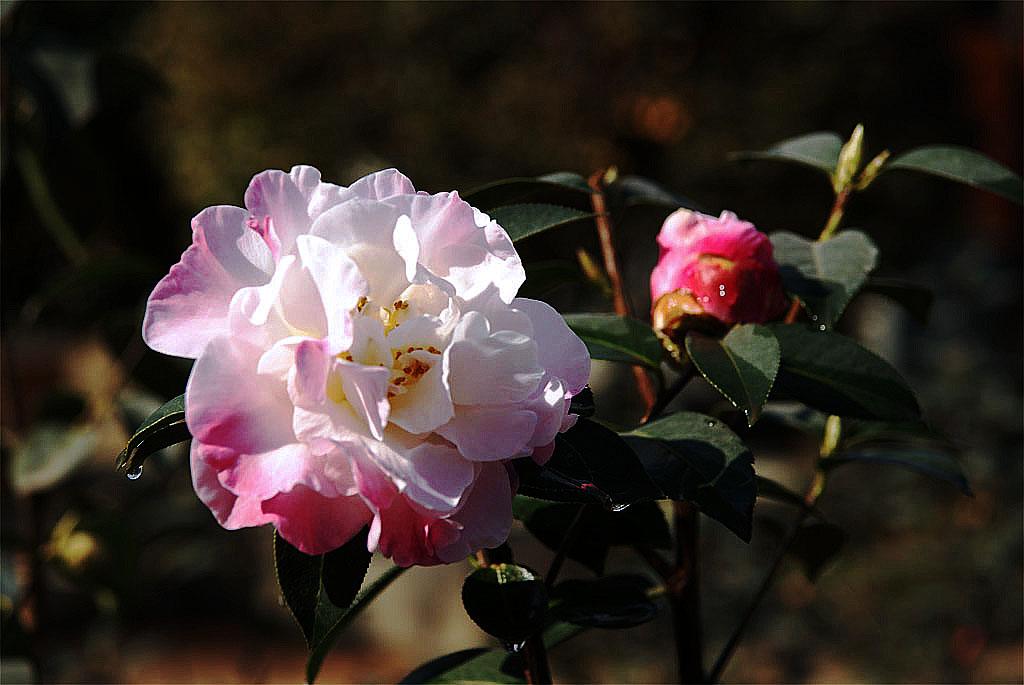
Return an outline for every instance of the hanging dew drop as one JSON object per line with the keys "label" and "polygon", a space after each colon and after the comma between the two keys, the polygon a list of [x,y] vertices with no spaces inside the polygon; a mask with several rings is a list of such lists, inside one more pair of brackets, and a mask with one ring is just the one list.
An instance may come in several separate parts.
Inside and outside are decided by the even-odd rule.
{"label": "hanging dew drop", "polygon": [[505,647],[509,652],[513,653],[517,653],[525,648],[525,641],[516,643],[508,642],[505,643]]}
{"label": "hanging dew drop", "polygon": [[819,330],[823,332],[826,331],[826,326],[825,324],[821,324],[819,327]]}
{"label": "hanging dew drop", "polygon": [[607,508],[612,512],[619,512],[623,511],[631,505],[627,504],[613,504]]}
{"label": "hanging dew drop", "polygon": [[131,480],[136,480],[140,478],[142,474],[142,466],[140,465],[133,468],[127,472],[127,478]]}
{"label": "hanging dew drop", "polygon": [[715,427],[717,422],[713,420],[709,420],[707,423],[707,425],[710,429],[711,428]]}

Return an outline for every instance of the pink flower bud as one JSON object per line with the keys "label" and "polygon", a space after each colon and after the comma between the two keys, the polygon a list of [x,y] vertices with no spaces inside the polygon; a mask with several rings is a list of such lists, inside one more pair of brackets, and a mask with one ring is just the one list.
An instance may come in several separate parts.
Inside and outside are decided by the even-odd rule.
{"label": "pink flower bud", "polygon": [[770,240],[750,223],[738,219],[735,214],[725,211],[717,218],[680,208],[667,218],[657,238],[660,248],[659,262],[651,273],[652,319],[655,329],[665,336],[678,339],[678,334],[694,328],[705,331],[728,328],[737,323],[763,323],[779,316],[786,308],[787,302]]}

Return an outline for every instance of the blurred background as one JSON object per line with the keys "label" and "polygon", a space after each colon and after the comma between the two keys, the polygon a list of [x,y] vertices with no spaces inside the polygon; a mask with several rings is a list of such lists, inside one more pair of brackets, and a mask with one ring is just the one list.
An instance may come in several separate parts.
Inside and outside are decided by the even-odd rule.
{"label": "blurred background", "polygon": [[[924,3],[119,3],[2,2],[0,193],[2,200],[2,682],[296,682],[306,655],[299,631],[277,599],[269,529],[224,532],[193,494],[182,447],[155,454],[135,482],[111,466],[130,429],[163,401],[183,391],[190,363],[149,352],[138,335],[146,296],[190,242],[189,218],[210,204],[240,204],[249,178],[260,170],[312,163],[331,181],[345,185],[373,169],[397,166],[425,191],[466,190],[496,179],[566,170],[587,174],[611,165],[655,180],[715,214],[728,208],[767,232],[785,229],[816,237],[832,204],[828,182],[811,170],[772,162],[730,163],[728,154],[817,130],[837,130],[845,139],[858,121],[867,127],[867,155],[941,142],[977,148],[1020,174],[1022,163],[1022,3],[1014,2]],[[845,225],[866,229],[883,250],[879,273],[909,278],[936,291],[926,327],[884,300],[861,298],[848,314],[848,330],[899,367],[918,392],[927,420],[958,443],[974,496],[898,468],[846,468],[830,484],[819,505],[849,535],[846,548],[813,585],[793,563],[783,570],[724,676],[731,682],[1022,682],[1022,222],[1020,208],[1000,198],[935,178],[893,171],[852,202]],[[322,682],[393,681],[432,656],[490,642],[463,613],[457,595],[468,564],[407,572],[342,638],[324,666]],[[703,598],[709,663],[727,639],[778,541],[769,532],[793,512],[758,504],[754,540],[747,546],[712,521],[703,526]],[[666,616],[621,634],[592,630],[551,653],[556,681],[659,682],[675,677],[670,623]],[[646,277],[657,256],[653,237],[668,209],[642,208],[624,215],[616,230],[636,310],[649,308]],[[573,262],[576,246],[598,253],[592,227],[581,222],[519,244],[526,263],[557,255]],[[785,453],[755,450],[758,470],[802,490],[809,480],[812,447],[795,441]],[[614,370],[598,364],[593,378],[600,417],[621,424],[633,419]],[[582,286],[550,292],[549,300],[565,311],[611,308]],[[517,529],[510,543],[527,564],[545,569],[549,557]],[[610,569],[641,569],[626,551],[611,554]]]}

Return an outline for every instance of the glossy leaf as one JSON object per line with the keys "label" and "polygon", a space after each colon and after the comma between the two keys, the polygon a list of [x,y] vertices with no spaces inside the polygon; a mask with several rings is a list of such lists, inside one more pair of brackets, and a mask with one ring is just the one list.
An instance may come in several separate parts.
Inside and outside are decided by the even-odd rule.
{"label": "glossy leaf", "polygon": [[121,469],[125,469],[130,473],[136,472],[141,468],[145,458],[160,449],[191,439],[185,420],[185,412],[184,393],[167,402],[149,416],[130,439],[125,448],[118,457],[114,467]]}
{"label": "glossy leaf", "polygon": [[972,493],[961,465],[956,459],[938,450],[916,447],[907,447],[892,446],[888,447],[867,447],[856,450],[836,453],[821,461],[822,468],[832,469],[847,463],[865,462],[897,465],[917,471],[944,481],[956,487],[969,496]]}
{"label": "glossy leaf", "polygon": [[500,180],[475,188],[463,196],[465,200],[475,207],[488,212],[492,208],[519,202],[527,198],[541,194],[545,195],[566,193],[585,197],[595,192],[590,187],[585,178],[572,172],[556,172],[535,178],[519,177]]}
{"label": "glossy leaf", "polygon": [[901,305],[922,327],[928,323],[934,298],[934,294],[932,290],[924,286],[910,282],[897,279],[870,277],[863,286],[861,292],[878,294],[886,297]]}
{"label": "glossy leaf", "polygon": [[818,436],[823,436],[828,415],[794,401],[776,401],[772,400],[765,408],[762,414],[762,423],[767,422],[777,424],[788,428]]}
{"label": "glossy leaf", "polygon": [[526,281],[518,292],[518,296],[534,299],[540,299],[552,290],[562,285],[570,283],[586,283],[586,279],[578,266],[572,262],[564,260],[554,260],[523,265],[526,272]]}
{"label": "glossy leaf", "polygon": [[956,146],[930,145],[913,149],[894,158],[886,165],[885,169],[903,169],[927,173],[977,187],[1002,196],[1019,204],[1024,203],[1024,195],[1021,178],[999,163],[977,151]]}
{"label": "glossy leaf", "polygon": [[604,563],[609,547],[620,545],[636,545],[666,549],[672,545],[667,522],[658,504],[652,501],[639,502],[622,511],[612,512],[593,505],[553,502],[531,498],[518,493],[513,500],[513,515],[542,543],[553,551],[562,547],[567,534],[581,507],[585,508],[574,528],[572,538],[567,549],[567,556],[589,568],[599,575],[604,572]]}
{"label": "glossy leaf", "polygon": [[816,326],[833,327],[853,297],[863,285],[877,262],[878,250],[867,235],[859,231],[847,230],[825,241],[812,241],[789,232],[772,233],[771,239],[785,287],[803,303]]}
{"label": "glossy leaf", "polygon": [[467,576],[462,586],[462,601],[468,615],[485,632],[507,642],[516,643],[526,639],[542,628],[547,613],[548,595],[544,582],[528,568],[514,564],[500,563],[476,569]]}
{"label": "glossy leaf", "polygon": [[707,515],[723,524],[744,540],[750,541],[752,514],[757,492],[752,455],[740,438],[722,422],[702,414],[690,412],[679,412],[656,419],[622,436],[636,452],[651,478],[668,498],[691,503]]}
{"label": "glossy leaf", "polygon": [[732,153],[731,158],[740,160],[753,159],[765,159],[795,162],[818,169],[831,176],[838,163],[839,154],[843,144],[841,137],[833,132],[817,132],[784,140],[764,150]]}
{"label": "glossy leaf", "polygon": [[895,369],[887,362],[849,338],[838,334],[813,330],[800,324],[771,324],[771,329],[781,345],[782,359],[775,387],[777,392],[785,394],[823,412],[848,417],[903,421],[919,419],[920,412],[915,396]]}
{"label": "glossy leaf", "polygon": [[765,405],[779,368],[780,350],[778,342],[768,328],[753,323],[733,327],[724,338],[714,338],[695,332],[688,333],[685,339],[686,350],[692,362],[704,378],[738,408],[744,411],[749,426],[753,426]]}
{"label": "glossy leaf", "polygon": [[556,436],[554,453],[542,469],[530,458],[522,458],[513,462],[520,480],[519,492],[528,496],[551,501],[597,503],[611,510],[618,510],[642,500],[660,498],[661,494],[652,482],[632,449],[617,433],[593,421],[581,417],[573,428]]}
{"label": "glossy leaf", "polygon": [[621,206],[628,206],[644,204],[676,208],[682,207],[699,210],[700,208],[693,201],[662,186],[649,179],[638,176],[625,176],[619,178],[605,190],[610,200]]}
{"label": "glossy leaf", "polygon": [[585,343],[592,358],[602,360],[644,365],[658,370],[662,356],[662,345],[650,327],[639,320],[606,313],[588,313],[586,314],[567,314],[563,315],[569,326]]}
{"label": "glossy leaf", "polygon": [[549,229],[582,219],[593,218],[596,214],[558,205],[546,204],[516,204],[503,206],[491,209],[488,213],[509,235],[514,242]]}
{"label": "glossy leaf", "polygon": [[566,580],[553,587],[551,595],[551,615],[561,620],[583,626],[615,629],[632,627],[649,621],[656,616],[658,608],[646,593],[652,586],[651,581],[643,576],[622,574],[595,579]]}

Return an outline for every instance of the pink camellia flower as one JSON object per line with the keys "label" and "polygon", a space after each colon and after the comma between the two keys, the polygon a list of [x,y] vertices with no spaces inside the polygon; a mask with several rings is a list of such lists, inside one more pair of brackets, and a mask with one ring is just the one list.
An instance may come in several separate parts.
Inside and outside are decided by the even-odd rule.
{"label": "pink camellia flower", "polygon": [[738,323],[762,323],[781,315],[787,304],[770,240],[750,223],[738,219],[735,214],[725,211],[717,218],[680,208],[667,217],[657,238],[660,249],[659,261],[651,273],[652,315],[655,329],[671,338],[680,329],[717,327],[726,328]]}
{"label": "pink camellia flower", "polygon": [[309,555],[336,549],[369,524],[368,544],[401,565],[447,563],[504,541],[510,528],[514,473],[506,461],[531,454],[540,463],[550,456],[555,435],[573,425],[568,402],[588,380],[590,363],[586,348],[548,304],[515,296],[526,275],[508,234],[494,221],[452,193],[420,193],[395,169],[373,173],[346,187],[322,182],[316,168],[296,165],[289,173],[268,170],[254,177],[245,195],[245,209],[229,206],[208,207],[192,220],[193,243],[149,297],[142,333],[156,351],[196,359],[186,390],[186,418],[192,440],[191,463],[195,491],[226,529],[273,524],[284,539]]}

